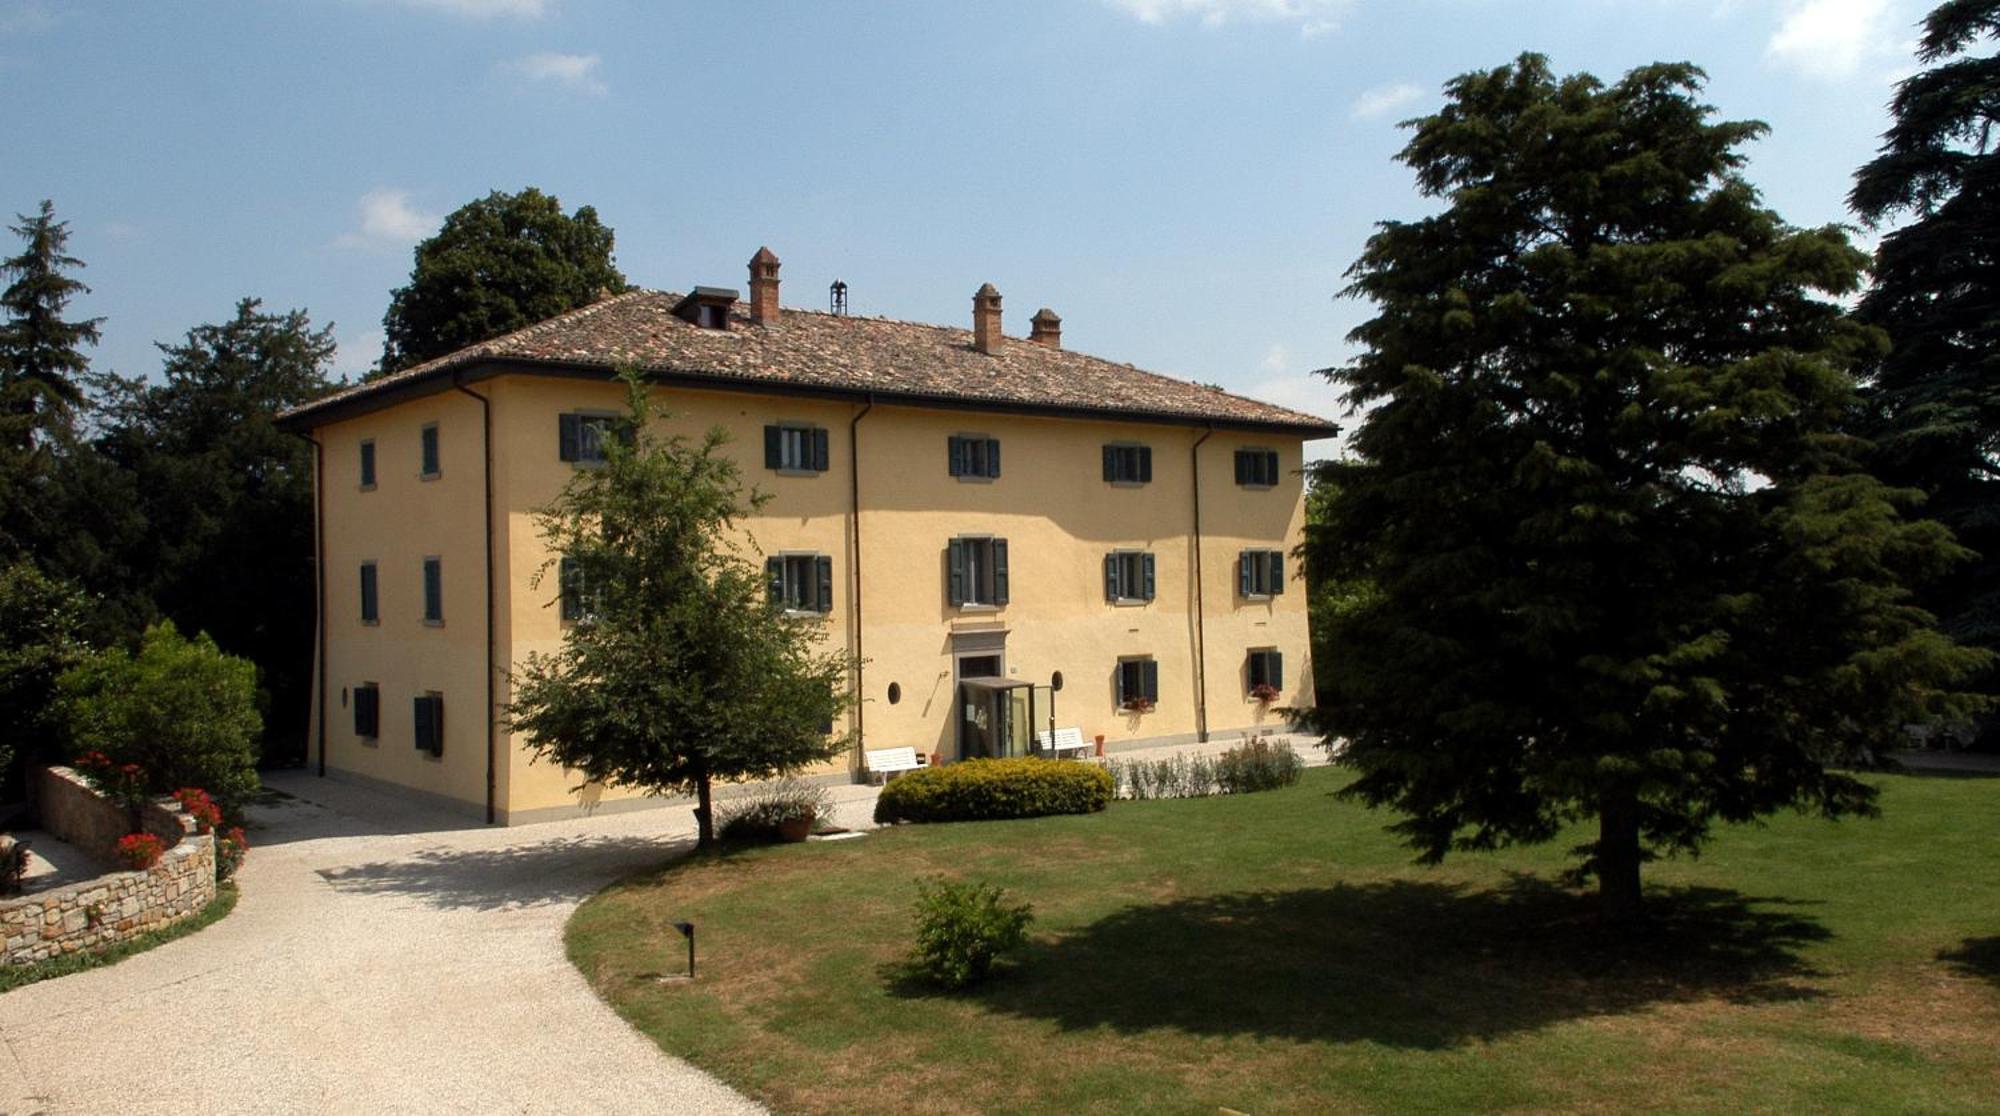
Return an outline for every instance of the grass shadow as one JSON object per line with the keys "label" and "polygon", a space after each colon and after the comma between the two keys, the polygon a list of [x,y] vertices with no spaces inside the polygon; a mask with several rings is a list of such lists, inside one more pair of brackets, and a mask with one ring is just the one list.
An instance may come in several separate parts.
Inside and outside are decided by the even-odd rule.
{"label": "grass shadow", "polygon": [[[1788,908],[1796,904],[1716,889],[1655,890],[1648,895],[1650,920],[1643,929],[1615,936],[1599,929],[1594,898],[1521,875],[1500,889],[1407,880],[1297,890],[1236,893],[1129,908],[1054,940],[1038,940],[1019,957],[1017,968],[969,994],[991,1012],[1055,1021],[1068,1032],[1104,1027],[1127,1034],[1164,1029],[1211,1035],[1256,1035],[1308,1041],[1371,1042],[1399,1048],[1442,1049],[1586,1017],[1628,1013],[1656,1004],[1712,999],[1752,1004],[1816,997],[1800,947],[1830,937],[1817,921]],[[938,995],[907,970],[886,973],[892,995]]]}
{"label": "grass shadow", "polygon": [[2000,987],[2000,935],[1981,938],[1966,938],[1956,949],[1940,952],[1937,956],[1939,960],[1946,962],[1962,975],[1983,979]]}

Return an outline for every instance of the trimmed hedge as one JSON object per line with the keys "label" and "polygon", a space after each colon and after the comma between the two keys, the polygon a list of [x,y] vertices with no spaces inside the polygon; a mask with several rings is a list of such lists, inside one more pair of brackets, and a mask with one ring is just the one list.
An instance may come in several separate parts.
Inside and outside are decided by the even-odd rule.
{"label": "trimmed hedge", "polygon": [[876,823],[985,820],[1096,812],[1105,809],[1113,794],[1110,774],[1094,764],[1065,760],[1019,758],[972,760],[905,773],[887,783],[877,800],[874,815]]}

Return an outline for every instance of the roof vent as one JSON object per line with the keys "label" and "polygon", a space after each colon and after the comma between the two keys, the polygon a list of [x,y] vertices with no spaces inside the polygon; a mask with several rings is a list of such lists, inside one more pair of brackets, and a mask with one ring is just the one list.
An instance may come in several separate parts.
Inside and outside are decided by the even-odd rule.
{"label": "roof vent", "polygon": [[675,315],[701,328],[728,330],[730,310],[739,297],[738,292],[732,289],[696,286],[672,308]]}

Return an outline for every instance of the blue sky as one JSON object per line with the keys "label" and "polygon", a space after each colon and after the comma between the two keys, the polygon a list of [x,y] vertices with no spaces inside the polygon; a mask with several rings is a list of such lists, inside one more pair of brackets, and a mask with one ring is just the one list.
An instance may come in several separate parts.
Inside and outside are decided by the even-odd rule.
{"label": "blue sky", "polygon": [[1424,211],[1399,164],[1396,121],[1434,108],[1447,78],[1537,49],[1560,69],[1612,77],[1648,60],[1694,60],[1710,73],[1709,99],[1727,116],[1769,122],[1748,173],[1794,224],[1842,223],[1849,176],[1875,148],[1893,81],[1907,73],[1922,0],[1049,0],[1045,2],[775,3],[620,0],[284,0],[106,4],[0,0],[0,85],[9,117],[0,212],[23,213],[52,197],[93,290],[79,310],[107,318],[96,364],[130,375],[157,372],[155,343],[228,316],[243,295],[336,323],[342,373],[359,374],[378,356],[388,292],[408,278],[411,247],[455,207],[494,189],[545,188],[571,208],[589,203],[617,233],[617,262],[632,281],[647,287],[744,286],[746,260],[763,243],[782,257],[785,303],[820,309],[833,278],[849,283],[854,312],[969,326],[971,292],[990,280],[1004,293],[1010,334],[1044,304],[1063,315],[1067,346],[1339,418],[1336,392],[1307,373],[1344,358],[1343,336],[1369,309],[1335,297],[1373,222]]}

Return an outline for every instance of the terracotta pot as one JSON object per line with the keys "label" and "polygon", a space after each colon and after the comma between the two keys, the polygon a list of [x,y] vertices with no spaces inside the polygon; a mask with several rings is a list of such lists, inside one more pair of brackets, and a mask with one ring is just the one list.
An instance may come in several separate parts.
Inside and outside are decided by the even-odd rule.
{"label": "terracotta pot", "polygon": [[816,819],[811,811],[802,816],[787,819],[778,825],[778,834],[781,841],[788,842],[804,842],[812,831]]}

